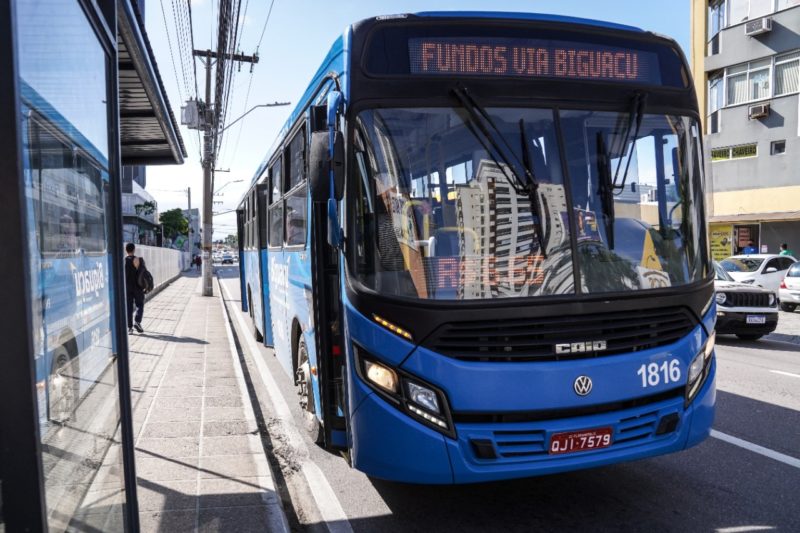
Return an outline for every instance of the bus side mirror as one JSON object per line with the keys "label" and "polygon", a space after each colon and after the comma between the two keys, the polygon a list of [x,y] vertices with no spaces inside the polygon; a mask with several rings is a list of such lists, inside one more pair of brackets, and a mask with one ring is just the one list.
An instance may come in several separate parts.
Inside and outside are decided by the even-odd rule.
{"label": "bus side mirror", "polygon": [[319,202],[327,201],[330,196],[330,168],[328,163],[329,157],[329,135],[328,131],[312,133],[309,151],[309,176],[312,200]]}
{"label": "bus side mirror", "polygon": [[343,134],[336,130],[335,135],[333,149],[333,153],[331,159],[331,167],[333,172],[334,188],[334,196],[336,200],[341,200],[343,196],[344,180],[344,162],[345,156]]}

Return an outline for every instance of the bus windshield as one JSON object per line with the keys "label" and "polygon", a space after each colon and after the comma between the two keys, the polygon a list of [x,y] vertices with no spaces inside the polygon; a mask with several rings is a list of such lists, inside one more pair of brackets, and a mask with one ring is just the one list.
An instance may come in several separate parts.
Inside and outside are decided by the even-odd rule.
{"label": "bus windshield", "polygon": [[[480,116],[467,108],[377,108],[361,112],[356,118],[351,186],[346,207],[350,217],[347,240],[352,275],[364,286],[386,296],[443,300],[465,300],[628,291],[685,285],[704,278],[708,263],[701,234],[703,210],[697,122],[682,116],[644,114],[634,132],[630,113],[528,108],[480,108]],[[557,135],[556,118],[563,133],[563,142]]]}

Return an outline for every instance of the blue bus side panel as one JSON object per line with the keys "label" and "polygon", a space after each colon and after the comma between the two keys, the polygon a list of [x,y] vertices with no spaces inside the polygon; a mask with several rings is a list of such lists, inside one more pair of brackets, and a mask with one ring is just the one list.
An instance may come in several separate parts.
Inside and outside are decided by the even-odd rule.
{"label": "blue bus side panel", "polygon": [[273,333],[270,300],[269,280],[268,251],[265,249],[259,251],[260,259],[260,274],[261,302],[263,302],[263,318],[261,322],[263,334],[263,341],[265,346],[270,347],[274,347],[274,337]]}
{"label": "blue bus side panel", "polygon": [[[309,363],[313,368],[318,366],[315,325],[313,318],[313,307],[310,245],[304,249],[284,251],[284,260],[288,266],[287,311],[289,320],[287,320],[290,333],[293,322],[297,322],[303,334],[309,357]],[[314,395],[315,413],[321,413],[318,376],[312,374],[312,388]],[[309,239],[309,228],[307,227],[307,243]]]}
{"label": "blue bus side panel", "polygon": [[245,267],[244,250],[239,250],[238,255],[239,260],[238,263],[239,267],[240,291],[240,295],[241,307],[243,312],[249,312],[249,304],[246,291],[246,281],[248,273]]}
{"label": "blue bus side panel", "polygon": [[246,294],[249,295],[248,300],[248,306],[252,315],[254,324],[257,330],[262,334],[264,329],[263,313],[262,304],[260,300],[261,287],[261,280],[259,274],[259,253],[255,250],[246,250],[244,253],[245,258],[246,284]]}
{"label": "blue bus side panel", "polygon": [[270,281],[269,298],[271,313],[273,344],[275,355],[287,374],[293,379],[293,371],[290,332],[291,323],[287,323],[287,315],[286,308],[288,281],[288,268],[284,261],[284,252],[278,248],[277,250],[267,250],[268,266],[268,277]]}

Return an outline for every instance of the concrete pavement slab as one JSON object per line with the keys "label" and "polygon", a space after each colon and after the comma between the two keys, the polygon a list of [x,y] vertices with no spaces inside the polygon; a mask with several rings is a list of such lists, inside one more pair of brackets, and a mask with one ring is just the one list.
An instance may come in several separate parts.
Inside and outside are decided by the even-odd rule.
{"label": "concrete pavement slab", "polygon": [[263,447],[220,296],[202,297],[198,275],[184,275],[145,304],[144,333],[130,335],[132,395],[134,410],[140,525],[142,531],[289,531]]}

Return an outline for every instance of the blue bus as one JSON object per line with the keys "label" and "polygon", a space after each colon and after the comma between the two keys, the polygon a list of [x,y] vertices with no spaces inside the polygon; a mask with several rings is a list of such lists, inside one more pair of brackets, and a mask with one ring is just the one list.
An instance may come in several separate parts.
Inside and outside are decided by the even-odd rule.
{"label": "blue bus", "polygon": [[110,269],[111,262],[107,246],[109,231],[113,230],[112,219],[106,215],[109,198],[108,158],[68,120],[30,86],[22,83],[23,104],[24,174],[28,219],[34,329],[36,378],[41,428],[45,444],[54,432],[68,424],[74,424],[79,409],[99,416],[97,409],[116,409],[114,355],[112,331]]}
{"label": "blue bus", "polygon": [[255,336],[269,347],[296,384],[311,437],[326,447],[343,450],[353,467],[378,478],[415,483],[467,483],[556,473],[655,456],[692,447],[708,437],[714,416],[715,388],[713,270],[709,260],[704,203],[700,116],[687,62],[674,40],[632,27],[581,19],[535,14],[432,12],[372,18],[349,26],[330,50],[257,172],[238,209],[242,308],[252,316]]}

